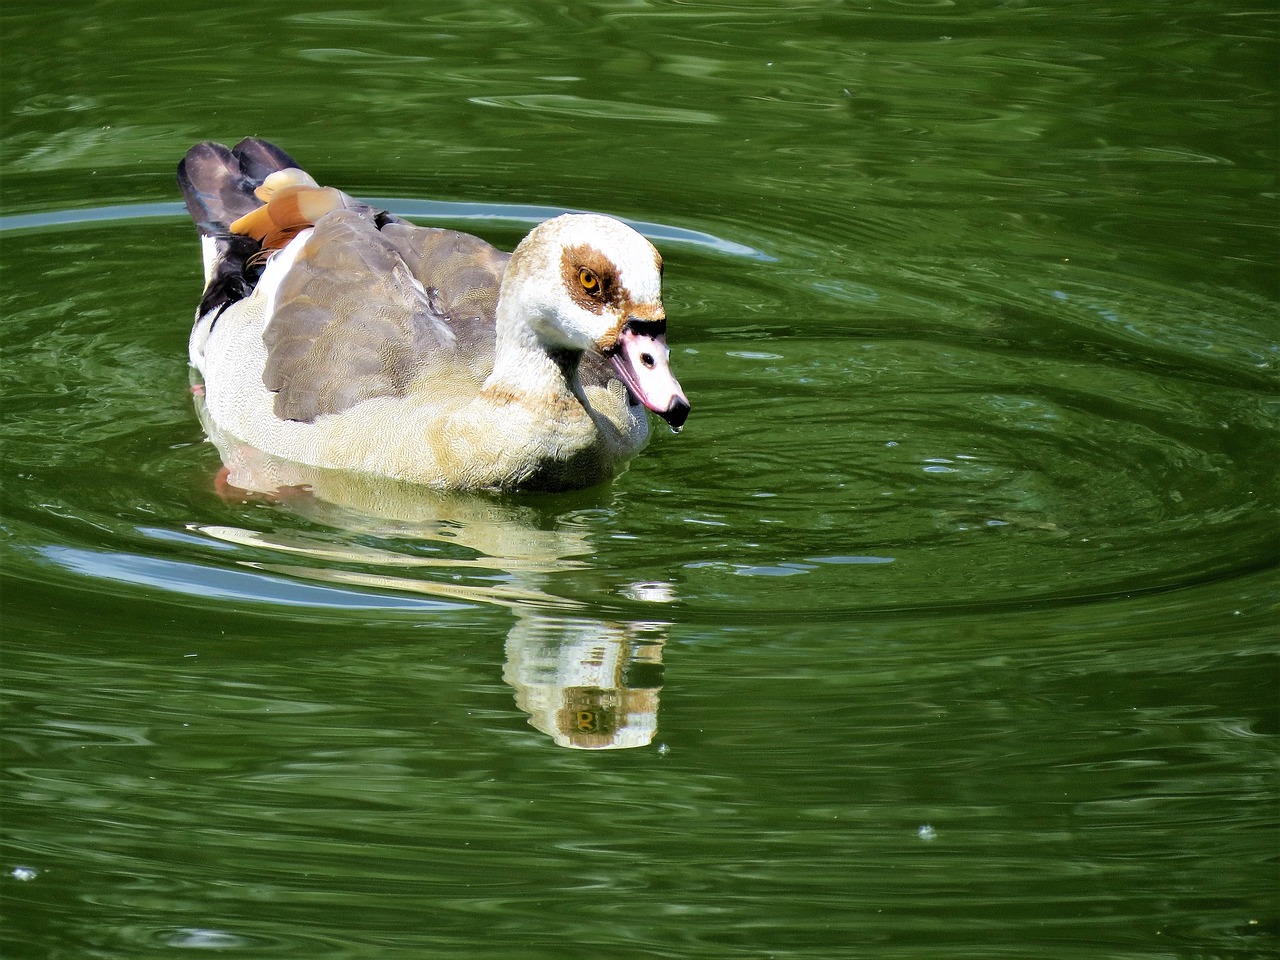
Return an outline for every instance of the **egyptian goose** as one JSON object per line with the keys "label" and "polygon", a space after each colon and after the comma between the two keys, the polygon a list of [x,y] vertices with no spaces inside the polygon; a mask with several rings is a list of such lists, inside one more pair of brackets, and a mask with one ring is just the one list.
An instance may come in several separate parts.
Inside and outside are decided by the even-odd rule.
{"label": "egyptian goose", "polygon": [[249,137],[231,149],[209,141],[192,147],[178,167],[178,183],[202,237],[206,284],[190,340],[190,360],[201,376],[207,413],[220,430],[271,455],[309,466],[343,469],[446,489],[567,489],[591,486],[612,477],[648,441],[647,407],[679,432],[691,408],[668,365],[659,253],[640,234],[612,217],[569,213],[541,223],[509,255],[466,233],[416,226],[317,183],[277,146]]}

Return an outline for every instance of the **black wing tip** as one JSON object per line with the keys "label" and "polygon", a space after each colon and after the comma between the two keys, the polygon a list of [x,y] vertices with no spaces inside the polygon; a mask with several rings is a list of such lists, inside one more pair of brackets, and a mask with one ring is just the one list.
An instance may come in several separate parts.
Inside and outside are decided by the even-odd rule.
{"label": "black wing tip", "polygon": [[236,159],[244,176],[259,186],[270,174],[279,170],[299,167],[298,163],[287,153],[272,142],[251,136],[242,139],[230,152]]}
{"label": "black wing tip", "polygon": [[219,236],[217,240],[219,248],[214,264],[212,275],[203,293],[196,315],[200,318],[212,313],[215,319],[232,304],[249,296],[253,291],[261,275],[263,267],[256,257],[261,248],[259,243],[251,237],[237,235]]}
{"label": "black wing tip", "polygon": [[190,215],[203,235],[221,237],[228,235],[230,223],[261,205],[254,192],[268,176],[279,170],[298,166],[292,157],[271,142],[255,137],[246,137],[231,148],[212,140],[200,141],[188,150],[178,165],[176,177]]}
{"label": "black wing tip", "polygon": [[220,142],[212,140],[201,141],[190,147],[179,164],[179,174],[190,162],[210,162],[202,159],[208,157],[214,161],[239,170],[247,176],[252,177],[255,170],[265,170],[263,178],[276,170],[299,166],[297,162],[287,153],[272,142],[253,136],[247,136],[230,148]]}

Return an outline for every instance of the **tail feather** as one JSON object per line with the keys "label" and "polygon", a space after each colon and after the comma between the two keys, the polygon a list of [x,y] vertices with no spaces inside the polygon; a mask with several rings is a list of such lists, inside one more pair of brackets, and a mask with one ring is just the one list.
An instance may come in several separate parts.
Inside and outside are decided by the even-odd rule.
{"label": "tail feather", "polygon": [[206,238],[206,287],[196,316],[218,315],[230,305],[251,293],[261,274],[261,246],[255,238],[232,234],[230,225],[264,205],[254,192],[272,173],[297,166],[290,156],[269,142],[249,137],[230,149],[221,144],[207,141],[192,146],[178,166],[177,177],[188,211],[202,236]]}
{"label": "tail feather", "polygon": [[253,137],[245,137],[230,152],[239,160],[241,173],[256,184],[260,184],[273,173],[284,169],[298,168],[296,161],[281,149],[272,143]]}
{"label": "tail feather", "polygon": [[291,158],[269,142],[247,137],[231,150],[220,144],[206,141],[193,146],[184,157],[178,168],[177,177],[188,211],[202,234],[206,236],[223,237],[228,236],[230,224],[261,206],[261,202],[253,193],[271,173],[297,165]]}
{"label": "tail feather", "polygon": [[371,219],[379,230],[389,223],[403,222],[397,217],[354,200],[336,189],[319,187],[285,151],[266,141],[249,136],[232,148],[208,140],[191,147],[177,168],[177,177],[188,211],[204,239],[206,287],[196,317],[210,316],[209,329],[226,307],[250,295],[258,283],[267,257],[331,210],[341,208],[357,210]]}

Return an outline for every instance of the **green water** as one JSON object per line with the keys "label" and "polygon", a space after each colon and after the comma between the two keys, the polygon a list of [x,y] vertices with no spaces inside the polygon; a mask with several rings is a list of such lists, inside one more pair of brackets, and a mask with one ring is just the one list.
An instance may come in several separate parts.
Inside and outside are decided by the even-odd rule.
{"label": "green water", "polygon": [[[1280,336],[1277,225],[1276,15],[1271,4],[1022,2],[422,4],[164,6],[120,0],[8,11],[3,22],[0,240],[4,754],[0,928],[5,958],[173,958],[198,950],[254,958],[1220,958],[1280,956],[1280,577]],[[672,363],[694,406],[683,435],[662,434],[613,484],[578,494],[498,499],[335,487],[328,499],[222,500],[187,386],[186,337],[200,282],[196,234],[177,209],[173,167],[194,141],[275,139],[323,181],[510,248],[539,216],[592,209],[642,223],[665,257]]]}

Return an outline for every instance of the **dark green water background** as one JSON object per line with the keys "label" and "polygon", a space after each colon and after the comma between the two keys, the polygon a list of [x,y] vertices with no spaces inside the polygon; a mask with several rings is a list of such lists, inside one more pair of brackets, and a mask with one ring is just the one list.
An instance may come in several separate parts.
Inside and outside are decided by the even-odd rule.
{"label": "dark green water background", "polygon": [[[709,2],[166,4],[119,1],[12,7],[3,15],[0,276],[3,413],[3,955],[8,958],[172,958],[196,951],[255,958],[1254,958],[1280,954],[1278,617],[1280,410],[1275,5],[1261,2]],[[574,495],[500,499],[419,496],[354,511],[300,496],[282,503],[223,501],[187,389],[186,337],[200,282],[196,235],[177,209],[172,170],[190,143],[252,134],[277,140],[323,181],[511,247],[539,215],[587,208],[643,222],[665,255],[673,364],[694,405],[685,434],[663,435],[612,485]],[[591,751],[558,745],[544,719],[576,669],[620,665],[594,692],[605,727],[632,713],[639,747]]]}

